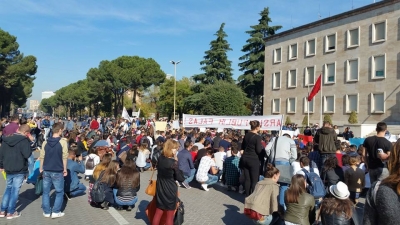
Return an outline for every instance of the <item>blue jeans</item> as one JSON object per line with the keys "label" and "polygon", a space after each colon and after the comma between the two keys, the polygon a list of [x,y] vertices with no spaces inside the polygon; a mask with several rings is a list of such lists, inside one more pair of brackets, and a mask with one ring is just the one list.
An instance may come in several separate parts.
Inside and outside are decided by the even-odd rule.
{"label": "blue jeans", "polygon": [[195,172],[196,174],[196,169],[191,169],[190,172],[190,176],[188,176],[184,175],[185,179],[184,183],[185,182],[186,183],[190,183],[194,178]]}
{"label": "blue jeans", "polygon": [[219,179],[219,176],[208,174],[207,173],[208,179],[205,183],[205,184],[210,185],[217,183]]}
{"label": "blue jeans", "polygon": [[34,156],[32,153],[28,159],[28,172],[29,170],[28,178],[34,171],[34,167],[35,163]]}
{"label": "blue jeans", "polygon": [[69,193],[71,197],[74,197],[82,195],[86,192],[86,186],[81,183],[79,183],[77,188]]}
{"label": "blue jeans", "polygon": [[[63,203],[64,187],[64,179],[63,172],[53,172],[43,171],[43,189],[42,204],[42,208],[45,214],[50,214],[51,212],[56,213],[57,213],[61,212],[61,208]],[[55,191],[55,199],[53,207],[51,211],[50,202],[50,192],[52,185],[54,185]]]}
{"label": "blue jeans", "polygon": [[120,201],[117,197],[117,193],[118,189],[113,189],[114,198],[115,204],[119,205],[120,206],[131,206],[135,205],[138,200],[138,198],[136,195],[133,200],[125,202],[126,201]]}
{"label": "blue jeans", "polygon": [[1,208],[1,212],[5,212],[6,211],[10,214],[14,214],[16,206],[16,203],[18,199],[20,189],[24,180],[25,174],[7,174],[6,177],[7,185],[2,199]]}
{"label": "blue jeans", "polygon": [[[286,211],[285,198],[285,193],[288,188],[289,188],[289,184],[280,182],[277,183],[280,185],[279,190],[279,205],[285,209]],[[287,161],[277,161],[276,160],[275,165],[281,165],[290,166],[290,163]]]}

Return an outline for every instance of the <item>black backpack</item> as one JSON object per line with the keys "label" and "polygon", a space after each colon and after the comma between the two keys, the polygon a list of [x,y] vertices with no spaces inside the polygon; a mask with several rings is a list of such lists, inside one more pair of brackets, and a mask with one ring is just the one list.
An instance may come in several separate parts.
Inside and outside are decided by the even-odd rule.
{"label": "black backpack", "polygon": [[105,187],[103,183],[101,183],[101,180],[104,173],[104,170],[100,175],[99,177],[94,184],[92,189],[90,193],[91,198],[92,202],[94,202],[99,203],[104,202],[105,198]]}
{"label": "black backpack", "polygon": [[94,163],[95,165],[94,160],[94,158],[91,158],[89,155],[88,158],[86,162],[85,167],[87,170],[93,170],[95,166]]}
{"label": "black backpack", "polygon": [[151,157],[152,164],[156,165],[158,161],[160,156],[161,156],[162,150],[163,149],[158,149],[156,146],[153,151],[152,158]]}

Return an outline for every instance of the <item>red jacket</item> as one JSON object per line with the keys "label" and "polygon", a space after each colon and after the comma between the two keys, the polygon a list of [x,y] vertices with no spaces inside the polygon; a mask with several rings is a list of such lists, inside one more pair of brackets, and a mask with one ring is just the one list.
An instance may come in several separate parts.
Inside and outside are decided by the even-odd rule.
{"label": "red jacket", "polygon": [[92,120],[90,124],[90,128],[91,130],[95,130],[99,129],[99,122],[98,124],[97,120],[93,119],[95,120]]}

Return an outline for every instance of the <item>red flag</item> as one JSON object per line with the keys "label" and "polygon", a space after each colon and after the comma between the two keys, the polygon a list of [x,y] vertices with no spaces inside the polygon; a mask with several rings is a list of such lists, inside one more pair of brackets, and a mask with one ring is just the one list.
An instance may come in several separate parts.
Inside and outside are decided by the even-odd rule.
{"label": "red flag", "polygon": [[316,94],[321,90],[321,81],[322,83],[321,76],[323,75],[320,75],[317,80],[312,90],[309,94],[308,99],[308,101],[311,101]]}

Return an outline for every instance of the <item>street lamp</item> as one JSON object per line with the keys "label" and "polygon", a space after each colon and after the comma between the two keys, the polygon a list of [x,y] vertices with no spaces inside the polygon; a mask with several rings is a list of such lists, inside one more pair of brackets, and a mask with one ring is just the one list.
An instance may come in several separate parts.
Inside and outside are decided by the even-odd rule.
{"label": "street lamp", "polygon": [[174,105],[173,112],[174,116],[173,117],[175,121],[176,109],[176,67],[178,63],[179,65],[180,61],[170,61],[170,64],[171,62],[174,66]]}

